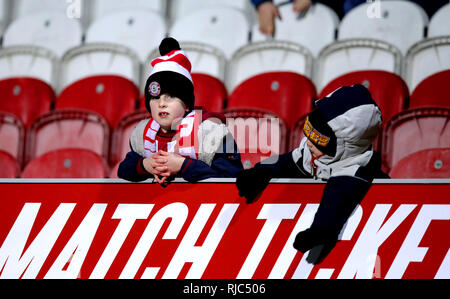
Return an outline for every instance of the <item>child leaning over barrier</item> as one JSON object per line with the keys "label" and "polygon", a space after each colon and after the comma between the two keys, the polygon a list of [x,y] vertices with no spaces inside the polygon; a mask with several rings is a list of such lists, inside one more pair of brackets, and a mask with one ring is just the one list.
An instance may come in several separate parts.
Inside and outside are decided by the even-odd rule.
{"label": "child leaning over barrier", "polygon": [[141,181],[151,178],[164,185],[175,176],[180,176],[190,182],[216,177],[234,177],[243,169],[240,156],[233,138],[226,125],[223,115],[216,113],[209,113],[203,110],[194,110],[194,88],[190,72],[191,63],[174,38],[164,38],[159,49],[162,56],[152,61],[153,68],[145,86],[145,102],[147,110],[151,113],[151,118],[141,121],[134,129],[130,137],[130,144],[131,150],[120,164],[118,171],[118,176],[123,179],[131,181]]}
{"label": "child leaning over barrier", "polygon": [[317,101],[315,109],[307,117],[303,131],[306,137],[302,139],[298,148],[293,151],[278,157],[278,161],[272,165],[264,162],[256,164],[254,168],[242,171],[238,176],[236,182],[240,196],[246,197],[248,203],[255,202],[267,186],[271,178],[313,178],[327,181],[320,204],[310,228],[298,234],[294,243],[294,248],[304,253],[315,247],[314,254],[308,256],[307,261],[318,264],[334,248],[341,230],[353,211],[365,196],[369,189],[374,178],[388,178],[381,170],[381,160],[379,154],[372,150],[372,143],[376,137],[382,123],[381,112],[379,108],[373,100],[369,91],[361,85],[356,85],[349,87],[342,87],[330,95]]}

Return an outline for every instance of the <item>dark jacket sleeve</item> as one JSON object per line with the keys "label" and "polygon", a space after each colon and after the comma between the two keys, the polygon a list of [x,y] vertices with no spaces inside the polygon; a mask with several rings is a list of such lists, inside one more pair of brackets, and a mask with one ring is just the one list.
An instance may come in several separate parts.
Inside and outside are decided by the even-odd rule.
{"label": "dark jacket sleeve", "polygon": [[128,181],[137,182],[144,181],[148,179],[154,177],[144,169],[143,164],[144,157],[133,151],[130,151],[126,156],[124,160],[120,164],[118,170],[118,177]]}
{"label": "dark jacket sleeve", "polygon": [[197,182],[201,180],[212,178],[232,178],[236,177],[239,172],[243,170],[240,153],[237,150],[237,146],[234,147],[234,153],[226,153],[225,146],[225,141],[224,144],[224,149],[222,153],[217,153],[214,158],[210,167],[206,162],[198,160],[186,159],[181,169],[180,174],[182,178],[189,182]]}

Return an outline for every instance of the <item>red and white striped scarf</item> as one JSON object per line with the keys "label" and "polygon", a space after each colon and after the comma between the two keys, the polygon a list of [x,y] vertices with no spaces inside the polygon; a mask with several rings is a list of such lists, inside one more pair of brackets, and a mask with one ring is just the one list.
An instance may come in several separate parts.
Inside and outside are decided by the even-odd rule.
{"label": "red and white striped scarf", "polygon": [[[198,130],[200,123],[200,115],[194,111],[192,111],[177,125],[175,139],[167,144],[167,151],[173,153],[177,153],[187,158],[198,159],[198,151],[199,147],[198,142]],[[143,134],[145,155],[147,158],[158,152],[158,143],[156,139],[157,134],[160,128],[160,126],[152,117],[147,124]]]}

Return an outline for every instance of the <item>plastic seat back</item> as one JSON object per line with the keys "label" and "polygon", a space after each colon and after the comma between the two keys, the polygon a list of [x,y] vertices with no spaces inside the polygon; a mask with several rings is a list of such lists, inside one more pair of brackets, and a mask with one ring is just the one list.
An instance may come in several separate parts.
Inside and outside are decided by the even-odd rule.
{"label": "plastic seat back", "polygon": [[396,115],[389,121],[384,130],[382,146],[382,160],[386,171],[388,171],[402,159],[411,154],[422,150],[434,148],[450,148],[450,128],[449,124],[450,114],[450,109],[446,108],[417,108],[404,111]]}
{"label": "plastic seat back", "polygon": [[127,114],[135,111],[138,99],[140,94],[138,89],[132,82],[125,78],[117,76],[93,76],[78,81],[65,88],[61,93],[57,99],[55,108],[56,110],[65,109],[80,109],[92,111],[100,114],[107,120],[111,127],[115,127],[120,119]]}
{"label": "plastic seat back", "polygon": [[299,147],[300,143],[304,136],[303,129],[306,118],[306,115],[298,119],[294,126],[289,131],[289,139],[287,151],[291,151]]}
{"label": "plastic seat back", "polygon": [[13,156],[6,152],[0,150],[0,178],[6,179],[11,178],[17,178],[20,174],[20,167],[19,163]]}
{"label": "plastic seat back", "polygon": [[82,41],[82,30],[80,22],[76,19],[67,17],[66,14],[51,12],[41,12],[21,17],[10,24],[4,35],[3,44],[5,46],[32,45],[43,47],[52,50],[58,57],[62,57],[67,50],[73,47],[80,45]]}
{"label": "plastic seat back", "polygon": [[276,39],[274,40],[289,41],[300,44],[310,50],[313,56],[317,57],[321,50],[327,45],[334,41],[339,22],[338,16],[332,9],[325,5],[318,3],[314,4],[303,16],[299,17],[299,14],[293,11],[293,4],[290,3],[279,7],[279,11],[283,19],[275,18],[275,33],[273,37],[265,35],[259,31],[259,24],[255,24],[252,31],[252,42]]}
{"label": "plastic seat back", "polygon": [[41,80],[30,78],[15,78],[11,79],[0,80],[0,93],[2,96],[0,103],[0,111],[10,113],[16,115],[24,123],[26,127],[29,127],[36,118],[50,111],[52,103],[55,101],[55,94],[52,88],[47,84]]}
{"label": "plastic seat back", "polygon": [[227,80],[227,88],[231,92],[240,84],[244,81],[258,74],[270,72],[293,72],[310,78],[312,77],[313,57],[309,51],[305,47],[291,42],[281,41],[266,41],[253,43],[243,47],[235,52],[230,62],[229,73]]}
{"label": "plastic seat back", "polygon": [[18,161],[22,166],[25,141],[25,128],[22,122],[15,116],[11,114],[0,112],[0,151],[5,152]]}
{"label": "plastic seat back", "polygon": [[167,30],[164,18],[155,12],[135,9],[126,9],[126,10],[110,13],[98,19],[88,27],[86,35],[86,43],[111,43],[120,44],[128,47],[136,52],[142,63],[154,48],[158,47],[161,40],[165,37]]}
{"label": "plastic seat back", "polygon": [[373,8],[374,3],[364,3],[357,6],[351,10],[345,15],[340,24],[338,38],[339,40],[355,38],[370,38],[388,42],[396,46],[405,55],[407,50],[414,44],[424,38],[424,31],[428,24],[428,16],[421,6],[410,1],[393,1],[377,1],[378,7],[375,9],[371,9],[371,4]]}
{"label": "plastic seat back", "polygon": [[450,80],[450,70],[446,70],[432,75],[424,80],[416,87],[411,96],[410,101],[410,108],[423,107],[429,106],[438,107],[443,107],[450,108],[450,88],[449,84]]}
{"label": "plastic seat back", "polygon": [[389,72],[372,70],[370,71],[359,71],[346,74],[339,77],[330,82],[320,93],[319,98],[325,97],[332,92],[343,86],[350,86],[356,84],[360,84],[368,88],[373,98],[380,108],[383,120],[383,126],[396,114],[404,110],[409,96],[409,91],[407,85],[401,77],[395,74]]}
{"label": "plastic seat back", "polygon": [[407,83],[411,92],[414,92],[415,88],[424,80],[434,74],[450,69],[450,36],[440,37],[427,39],[415,45],[409,50],[405,60],[405,68],[403,76]]}
{"label": "plastic seat back", "polygon": [[22,178],[53,178],[57,179],[66,178],[104,178],[108,176],[108,170],[101,157],[92,151],[76,148],[78,149],[60,149],[46,153],[30,162],[25,168],[22,174]]}
{"label": "plastic seat back", "polygon": [[450,3],[443,6],[437,11],[434,13],[430,20],[430,22],[428,28],[428,37],[446,36],[450,36]]}
{"label": "plastic seat back", "polygon": [[118,44],[102,43],[91,43],[69,50],[62,59],[59,86],[59,91],[71,84],[81,79],[88,77],[99,75],[114,75],[123,77],[128,79],[138,86],[140,82],[140,65],[139,58],[135,52],[127,47]]}
{"label": "plastic seat back", "polygon": [[195,96],[195,105],[203,107],[210,112],[221,112],[224,108],[228,94],[225,86],[223,82],[212,76],[204,74],[192,74],[192,76],[195,88],[194,90]]}
{"label": "plastic seat back", "polygon": [[231,1],[227,0],[213,0],[215,1],[207,0],[171,0],[170,7],[171,5],[170,15],[172,22],[189,14],[193,13],[198,10],[208,8],[219,8],[223,7],[228,8],[233,8],[241,11],[247,13],[251,13],[254,8],[252,7],[250,2],[246,0],[235,0]]}
{"label": "plastic seat back", "polygon": [[429,149],[417,152],[407,156],[398,162],[392,169],[389,174],[391,178],[425,178],[429,179],[440,178],[450,178],[450,148],[439,148],[437,149]]}
{"label": "plastic seat back", "polygon": [[401,75],[402,59],[402,55],[398,49],[391,45],[381,41],[362,39],[353,39],[355,40],[338,41],[328,46],[320,53],[315,70],[314,82],[319,92],[329,83],[333,80],[347,73],[364,70],[381,70]]}
{"label": "plastic seat back", "polygon": [[238,86],[229,97],[227,108],[253,108],[272,112],[280,116],[286,124],[287,128],[291,128],[300,117],[310,112],[312,108],[313,101],[316,97],[315,87],[309,79],[298,74],[286,72],[275,72],[271,73],[266,73],[255,76],[247,80]]}
{"label": "plastic seat back", "polygon": [[17,78],[31,78],[38,79],[45,82],[55,89],[57,84],[57,80],[59,63],[56,55],[50,50],[44,48],[33,46],[13,46],[0,49],[0,79]]}
{"label": "plastic seat back", "polygon": [[130,145],[129,141],[131,133],[136,125],[142,120],[150,118],[152,116],[145,110],[138,110],[122,118],[119,122],[113,133],[111,145],[110,164],[113,165],[123,160],[128,152],[130,151]]}
{"label": "plastic seat back", "polygon": [[257,163],[274,156],[265,162],[272,163],[276,162],[276,157],[280,154],[284,153],[286,149],[286,138],[287,130],[283,120],[276,115],[272,113],[254,109],[230,109],[224,113],[227,119],[227,125],[235,140],[241,155],[242,162],[245,169],[251,168]]}
{"label": "plastic seat back", "polygon": [[169,35],[181,42],[200,42],[212,45],[222,50],[228,60],[238,48],[247,45],[250,28],[246,15],[242,11],[227,7],[216,7],[214,8],[208,8],[200,9],[175,21],[170,31]]}
{"label": "plastic seat back", "polygon": [[91,150],[102,157],[106,162],[109,153],[110,131],[107,121],[103,117],[98,114],[91,112],[79,110],[62,110],[52,112],[41,117],[32,125],[27,136],[27,143],[25,160],[27,162],[48,152],[59,149],[70,148],[78,148]]}

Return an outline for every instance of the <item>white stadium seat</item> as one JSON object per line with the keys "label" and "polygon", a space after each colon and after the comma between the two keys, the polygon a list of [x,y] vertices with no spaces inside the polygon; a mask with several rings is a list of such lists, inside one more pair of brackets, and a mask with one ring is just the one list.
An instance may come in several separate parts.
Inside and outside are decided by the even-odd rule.
{"label": "white stadium seat", "polygon": [[[293,5],[289,4],[280,6],[279,10],[283,20],[275,19],[275,33],[273,38],[276,40],[283,40],[295,42],[309,49],[316,58],[322,48],[334,41],[336,32],[339,24],[339,19],[336,13],[331,8],[316,2],[303,17],[293,11]],[[271,40],[273,36],[267,36],[260,32],[259,28],[259,24],[255,24],[252,33],[252,42],[258,41]]]}
{"label": "white stadium seat", "polygon": [[88,21],[89,4],[91,0],[38,0],[40,1],[32,0],[13,0],[12,15],[12,19],[14,20],[21,17],[34,14],[40,12],[48,12],[59,13],[64,15],[70,18],[75,18],[79,19],[83,25],[86,25]]}
{"label": "white stadium seat", "polygon": [[222,50],[228,60],[238,48],[247,44],[250,27],[246,15],[242,12],[233,8],[223,7],[221,8],[206,8],[198,10],[188,15],[176,20],[170,31],[170,35],[181,42],[200,42],[212,45]]}
{"label": "white stadium seat", "polygon": [[376,39],[390,43],[399,48],[404,56],[408,49],[414,44],[424,38],[424,31],[428,24],[428,18],[424,10],[420,6],[415,3],[407,1],[393,1],[379,1],[372,3],[364,3],[354,8],[345,16],[340,24],[338,38],[339,40],[355,38],[369,38]]}
{"label": "white stadium seat", "polygon": [[34,46],[14,46],[12,47],[7,47],[0,50],[0,79],[4,79],[18,77],[29,77],[38,79],[43,81],[55,88],[57,83],[58,57],[51,51],[47,49]]}
{"label": "white stadium seat", "polygon": [[116,75],[125,77],[139,86],[140,68],[140,64],[139,59],[136,53],[130,49],[124,46],[111,44],[93,43],[74,48],[68,51],[62,59],[59,86],[59,91],[74,82],[86,77],[97,75]]}
{"label": "white stadium seat", "polygon": [[225,7],[229,7],[237,9],[245,13],[250,13],[254,8],[249,0],[199,0],[169,0],[170,6],[170,16],[173,24],[177,19],[199,10],[199,9],[210,8]]}
{"label": "white stadium seat", "polygon": [[253,43],[239,49],[233,56],[230,62],[230,66],[228,74],[227,85],[230,92],[243,81],[255,75],[267,72],[284,71],[298,73],[310,78],[312,74],[313,58],[309,51],[302,46],[291,42],[281,41],[267,41],[261,42]]}
{"label": "white stadium seat", "polygon": [[[216,78],[223,82],[225,81],[226,59],[223,53],[218,49],[210,45],[192,42],[187,42],[183,43],[180,43],[180,47],[185,51],[192,65],[192,73],[197,73],[206,74]],[[152,69],[150,62],[155,58],[160,56],[159,50],[157,47],[149,56],[145,61],[141,77],[142,81],[140,86],[144,89],[146,81],[149,76]]]}
{"label": "white stadium seat", "polygon": [[82,41],[82,30],[81,25],[78,20],[68,18],[65,14],[57,13],[50,13],[43,12],[24,16],[12,22],[7,28],[3,38],[3,46],[32,45],[48,48],[54,52],[60,57],[63,56],[64,52],[70,48],[80,45]]}
{"label": "white stadium seat", "polygon": [[440,8],[431,18],[428,28],[428,37],[445,36],[450,36],[450,3],[449,3]]}
{"label": "white stadium seat", "polygon": [[137,10],[128,9],[123,11],[111,13],[100,18],[90,25],[86,34],[86,43],[103,42],[121,44],[133,49],[138,55],[143,63],[152,50],[160,44],[161,40],[165,37],[167,30],[164,19],[156,13],[151,11]]}
{"label": "white stadium seat", "polygon": [[362,39],[338,41],[325,48],[320,54],[316,62],[314,78],[314,82],[319,93],[330,81],[344,74],[355,71],[364,70],[382,70],[401,75],[402,67],[402,60],[403,56],[397,48],[387,43],[378,40]]}
{"label": "white stadium seat", "polygon": [[411,92],[413,92],[417,85],[426,78],[438,72],[450,69],[450,36],[445,36],[441,37],[437,37],[425,40],[415,45],[409,50],[405,60],[405,64],[404,77],[409,87]]}
{"label": "white stadium seat", "polygon": [[91,20],[94,21],[110,13],[130,9],[135,9],[145,11],[149,10],[159,14],[161,17],[165,17],[166,11],[166,5],[167,1],[163,0],[100,0],[88,0],[91,4]]}
{"label": "white stadium seat", "polygon": [[10,16],[9,12],[10,6],[9,8],[10,2],[7,0],[0,0],[0,36],[4,34],[3,33],[7,26],[9,22]]}

